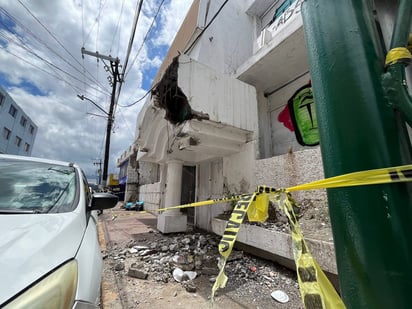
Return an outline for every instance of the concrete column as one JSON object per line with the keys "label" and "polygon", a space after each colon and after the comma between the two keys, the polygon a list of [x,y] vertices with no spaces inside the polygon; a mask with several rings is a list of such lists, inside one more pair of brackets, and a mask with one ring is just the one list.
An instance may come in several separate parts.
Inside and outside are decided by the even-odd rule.
{"label": "concrete column", "polygon": [[[182,172],[183,166],[183,162],[175,160],[167,163],[167,178],[166,182],[164,207],[167,207],[180,205],[181,201]],[[160,232],[165,233],[171,233],[182,232],[186,231],[187,227],[187,217],[181,213],[179,209],[169,210],[162,213],[158,216],[157,228]]]}

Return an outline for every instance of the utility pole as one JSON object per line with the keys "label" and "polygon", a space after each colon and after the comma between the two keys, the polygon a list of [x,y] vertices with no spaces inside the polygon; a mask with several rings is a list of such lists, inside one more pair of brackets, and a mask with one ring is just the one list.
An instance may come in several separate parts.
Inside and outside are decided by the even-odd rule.
{"label": "utility pole", "polygon": [[95,165],[99,166],[98,171],[98,185],[101,185],[102,170],[101,165],[102,165],[102,161],[103,160],[99,159],[95,162],[93,162],[93,165]]}
{"label": "utility pole", "polygon": [[87,51],[83,46],[81,49],[82,57],[84,57],[84,54],[89,55],[95,57],[99,59],[106,60],[110,61],[110,67],[106,66],[107,71],[111,70],[110,71],[112,75],[108,79],[111,84],[112,88],[111,99],[108,115],[106,135],[105,151],[103,169],[103,185],[106,186],[108,173],[108,166],[109,158],[110,144],[111,132],[114,120],[114,116],[113,113],[116,101],[115,97],[117,84],[123,82],[119,72],[119,58],[110,56],[103,55],[96,52]]}
{"label": "utility pole", "polygon": [[[330,177],[352,172],[410,164],[411,149],[404,120],[398,118],[385,93],[385,87],[382,82],[385,71],[384,46],[373,11],[372,1],[351,1],[309,0],[302,3],[302,14],[316,108],[325,176]],[[327,190],[342,298],[347,308],[411,308],[412,251],[411,222],[412,218],[412,191],[410,185],[403,183],[385,184]],[[411,0],[400,0],[390,48],[406,46],[411,24],[412,4]],[[401,78],[398,82],[401,88],[406,86],[406,81]],[[396,87],[388,89],[396,95]]]}

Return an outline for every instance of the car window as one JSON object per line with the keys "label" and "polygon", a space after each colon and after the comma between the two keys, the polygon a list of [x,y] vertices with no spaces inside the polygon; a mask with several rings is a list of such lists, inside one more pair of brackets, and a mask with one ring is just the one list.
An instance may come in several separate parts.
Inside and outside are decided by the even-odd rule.
{"label": "car window", "polygon": [[27,161],[3,159],[0,162],[0,211],[32,211],[37,213],[58,212],[64,212],[73,209],[76,198],[76,172],[74,167]]}

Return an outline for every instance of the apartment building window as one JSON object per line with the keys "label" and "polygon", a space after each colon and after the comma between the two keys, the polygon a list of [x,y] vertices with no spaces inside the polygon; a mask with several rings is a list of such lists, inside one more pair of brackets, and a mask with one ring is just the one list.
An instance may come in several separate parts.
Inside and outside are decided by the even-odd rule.
{"label": "apartment building window", "polygon": [[25,152],[29,152],[30,146],[28,143],[25,143],[24,150]]}
{"label": "apartment building window", "polygon": [[295,0],[286,0],[277,8],[274,15],[273,20],[274,21],[284,13],[291,5]]}
{"label": "apartment building window", "polygon": [[15,143],[17,147],[20,147],[22,140],[19,136],[16,136],[16,138]]}
{"label": "apartment building window", "polygon": [[4,105],[3,104],[5,97],[3,94],[3,93],[0,92],[0,107]]}
{"label": "apartment building window", "polygon": [[29,133],[33,135],[34,131],[34,127],[35,126],[31,125],[29,127]]}
{"label": "apartment building window", "polygon": [[7,140],[9,140],[11,134],[11,130],[7,129],[9,128],[4,127],[3,132],[3,137]]}
{"label": "apartment building window", "polygon": [[11,105],[9,110],[9,114],[13,116],[11,117],[14,117],[15,119],[17,112],[16,106],[15,108],[13,105]]}
{"label": "apartment building window", "polygon": [[20,123],[23,127],[26,127],[27,122],[27,118],[23,116],[21,116]]}

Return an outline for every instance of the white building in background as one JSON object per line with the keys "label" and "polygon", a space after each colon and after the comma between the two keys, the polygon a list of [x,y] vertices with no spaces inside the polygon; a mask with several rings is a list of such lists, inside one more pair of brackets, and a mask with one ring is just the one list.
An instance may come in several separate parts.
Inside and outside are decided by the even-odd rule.
{"label": "white building in background", "polygon": [[31,119],[8,94],[1,86],[0,88],[0,128],[1,132],[0,141],[0,153],[4,153],[18,155],[29,156],[31,155],[37,132],[37,126]]}
{"label": "white building in background", "polygon": [[[135,198],[145,201],[145,209],[154,213],[159,208],[254,191],[257,185],[267,185],[275,187],[287,187],[301,183],[323,178],[323,172],[319,147],[302,146],[298,141],[286,113],[288,102],[298,89],[308,84],[310,80],[300,8],[303,0],[270,1],[262,0],[232,1],[214,0],[195,0],[192,5],[153,83],[155,87],[138,116],[133,154],[127,151],[118,161],[118,165],[124,165],[126,160],[137,161],[126,197]],[[158,229],[164,233],[185,231],[188,224],[208,230],[212,229],[213,219],[231,205],[215,205],[193,209],[168,211],[158,216]],[[296,195],[297,199],[309,199],[326,204],[326,195],[324,191],[307,194],[303,193]]]}

